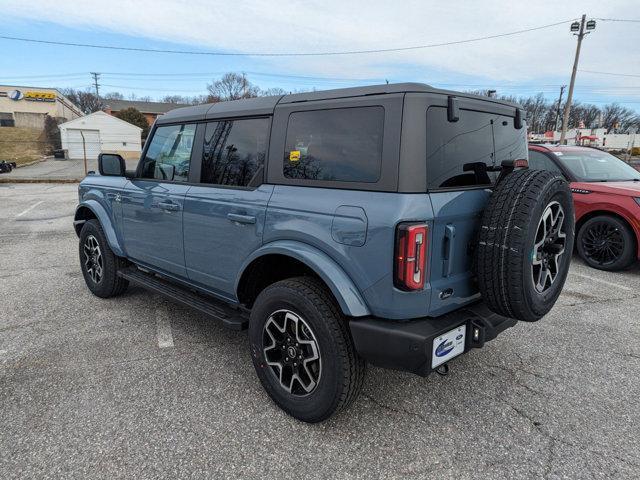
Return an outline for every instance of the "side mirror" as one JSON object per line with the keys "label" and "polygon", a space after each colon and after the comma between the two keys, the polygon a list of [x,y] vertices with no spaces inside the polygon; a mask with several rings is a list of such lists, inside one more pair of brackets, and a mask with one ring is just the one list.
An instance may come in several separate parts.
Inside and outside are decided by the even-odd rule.
{"label": "side mirror", "polygon": [[117,154],[101,153],[98,157],[98,161],[99,173],[104,176],[125,176],[125,170],[126,166],[125,161],[123,157]]}

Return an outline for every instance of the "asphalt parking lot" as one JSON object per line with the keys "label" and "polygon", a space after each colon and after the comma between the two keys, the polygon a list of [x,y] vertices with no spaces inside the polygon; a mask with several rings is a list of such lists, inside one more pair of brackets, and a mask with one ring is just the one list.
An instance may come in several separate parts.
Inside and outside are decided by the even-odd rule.
{"label": "asphalt parking lot", "polygon": [[247,334],[229,331],[203,316],[134,287],[118,299],[101,300],[88,293],[79,270],[72,217],[77,198],[75,185],[35,184],[0,184],[0,478],[510,478],[640,478],[640,268],[618,274],[593,271],[575,258],[568,281],[557,307],[537,324],[519,324],[485,347],[453,361],[450,375],[425,378],[370,367],[362,395],[351,409],[321,425],[306,425],[287,416],[270,401],[257,380],[246,348]]}

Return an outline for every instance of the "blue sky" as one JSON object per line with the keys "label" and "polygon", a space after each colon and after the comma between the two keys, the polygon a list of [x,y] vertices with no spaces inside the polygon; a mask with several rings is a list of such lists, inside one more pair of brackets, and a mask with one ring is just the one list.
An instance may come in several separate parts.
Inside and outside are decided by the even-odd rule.
{"label": "blue sky", "polygon": [[[575,18],[583,12],[594,18],[638,19],[637,2],[630,0],[608,2],[594,1],[539,2],[467,1],[436,2],[424,1],[386,2],[375,0],[360,2],[274,0],[270,2],[238,0],[233,4],[200,0],[154,0],[94,2],[39,0],[30,1],[0,0],[3,17],[2,35],[60,41],[147,48],[229,52],[311,52],[390,48],[444,42],[509,32]],[[323,89],[382,82],[417,81],[455,90],[493,88],[502,94],[528,95],[539,92],[556,99],[561,84],[568,84],[576,43],[566,24],[532,32],[467,44],[390,53],[328,57],[230,57],[130,52],[35,44],[1,39],[0,83],[28,86],[90,88],[90,71],[101,72],[101,92],[115,91],[157,98],[170,94],[191,95],[204,94],[208,83],[228,71],[246,72],[250,80],[263,88],[280,87],[289,90]],[[580,70],[639,75],[635,77],[578,72],[575,99],[600,105],[614,100],[640,111],[640,24],[599,20],[596,30],[584,40]]]}

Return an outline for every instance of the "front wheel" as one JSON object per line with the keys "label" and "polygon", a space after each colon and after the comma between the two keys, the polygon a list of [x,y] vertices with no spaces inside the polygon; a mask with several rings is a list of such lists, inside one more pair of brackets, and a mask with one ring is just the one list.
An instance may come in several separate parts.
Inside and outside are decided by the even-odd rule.
{"label": "front wheel", "polygon": [[80,233],[79,254],[82,273],[87,286],[92,293],[98,297],[107,298],[119,295],[125,291],[129,282],[118,275],[118,269],[123,266],[124,261],[115,255],[109,246],[105,235],[98,221],[92,219],[85,222]]}
{"label": "front wheel", "polygon": [[616,271],[628,268],[636,259],[636,247],[633,232],[624,222],[612,216],[604,215],[599,215],[588,220],[580,229],[577,236],[577,247],[580,257],[593,268],[609,271]]}
{"label": "front wheel", "polygon": [[252,309],[249,327],[250,348],[255,370],[265,390],[280,408],[297,419],[312,423],[323,421],[347,406],[356,398],[362,387],[366,366],[365,362],[356,354],[347,323],[327,288],[315,278],[299,277],[278,282],[261,291]]}

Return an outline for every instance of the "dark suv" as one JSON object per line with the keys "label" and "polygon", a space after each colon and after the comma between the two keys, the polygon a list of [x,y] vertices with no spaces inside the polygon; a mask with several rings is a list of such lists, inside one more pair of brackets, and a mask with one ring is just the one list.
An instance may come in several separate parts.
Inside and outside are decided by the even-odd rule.
{"label": "dark suv", "polygon": [[397,84],[258,98],[177,109],[156,120],[135,173],[126,171],[121,157],[104,154],[99,159],[100,175],[90,175],[81,182],[74,225],[80,238],[80,262],[88,288],[100,298],[119,295],[133,282],[189,305],[239,330],[248,327],[251,356],[259,379],[272,399],[289,414],[308,422],[322,421],[354,400],[362,385],[366,362],[425,376],[435,370],[445,372],[452,358],[482,345],[519,321],[537,321],[554,305],[566,278],[573,244],[573,208],[568,184],[557,174],[527,169],[526,127],[523,112],[518,106],[487,98],[434,89],[423,84]]}

